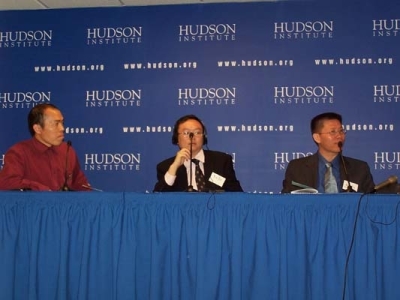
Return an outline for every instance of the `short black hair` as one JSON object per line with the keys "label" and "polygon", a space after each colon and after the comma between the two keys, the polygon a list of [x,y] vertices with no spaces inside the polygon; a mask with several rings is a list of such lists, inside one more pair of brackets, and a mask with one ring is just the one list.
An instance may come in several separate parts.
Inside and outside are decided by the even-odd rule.
{"label": "short black hair", "polygon": [[35,134],[33,127],[36,123],[43,127],[44,125],[44,114],[45,110],[49,108],[59,110],[55,105],[48,103],[42,103],[44,104],[39,104],[33,107],[30,111],[28,115],[28,128],[31,135],[32,136],[36,135]]}
{"label": "short black hair", "polygon": [[321,130],[323,126],[323,122],[327,120],[338,120],[342,125],[342,117],[340,114],[333,112],[325,112],[327,113],[323,113],[316,116],[312,119],[310,124],[311,134],[317,133]]}

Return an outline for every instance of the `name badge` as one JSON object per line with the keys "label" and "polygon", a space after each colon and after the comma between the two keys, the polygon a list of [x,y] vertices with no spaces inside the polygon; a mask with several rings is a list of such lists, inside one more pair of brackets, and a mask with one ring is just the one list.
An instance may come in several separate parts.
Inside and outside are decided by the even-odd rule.
{"label": "name badge", "polygon": [[220,187],[222,187],[226,179],[226,178],[223,177],[213,172],[212,171],[211,177],[210,175],[209,181],[219,186]]}
{"label": "name badge", "polygon": [[[358,190],[358,184],[351,182],[350,183],[351,188],[352,186],[353,191],[357,192]],[[342,188],[343,190],[347,190],[349,184],[347,180],[344,180]]]}

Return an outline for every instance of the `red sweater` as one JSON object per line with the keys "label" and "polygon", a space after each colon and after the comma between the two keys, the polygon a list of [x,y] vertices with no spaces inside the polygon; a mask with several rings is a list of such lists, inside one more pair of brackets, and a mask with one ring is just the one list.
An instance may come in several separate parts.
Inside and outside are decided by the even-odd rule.
{"label": "red sweater", "polygon": [[[20,142],[11,147],[6,153],[4,159],[4,166],[0,173],[0,190],[12,190],[24,188],[39,191],[58,191],[62,188],[67,177],[67,185],[70,190],[83,191],[89,190],[81,185],[89,185],[87,180],[80,167],[76,153],[71,146],[68,152],[68,160],[66,159],[68,145],[64,142],[58,146],[48,147],[40,142],[35,138],[30,139]],[[69,162],[66,169],[66,161]]]}

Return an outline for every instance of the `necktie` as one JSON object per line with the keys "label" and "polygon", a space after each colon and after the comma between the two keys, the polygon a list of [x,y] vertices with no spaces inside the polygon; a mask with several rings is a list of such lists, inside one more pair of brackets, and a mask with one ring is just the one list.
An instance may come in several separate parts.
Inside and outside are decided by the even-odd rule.
{"label": "necktie", "polygon": [[331,163],[326,163],[326,169],[325,173],[324,180],[325,193],[338,193],[337,184],[336,180],[332,172],[332,167]]}
{"label": "necktie", "polygon": [[195,165],[195,179],[197,187],[197,190],[200,191],[204,190],[205,184],[205,178],[202,171],[201,170],[199,164],[199,160],[197,159],[192,159],[192,161]]}

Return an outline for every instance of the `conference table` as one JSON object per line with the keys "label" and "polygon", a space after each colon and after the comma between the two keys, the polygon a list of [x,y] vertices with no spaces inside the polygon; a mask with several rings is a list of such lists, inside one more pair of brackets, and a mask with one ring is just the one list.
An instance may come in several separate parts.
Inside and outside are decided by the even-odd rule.
{"label": "conference table", "polygon": [[0,192],[0,299],[46,300],[51,299],[229,299],[297,299],[337,300],[400,299],[400,234],[399,211],[400,195],[324,194],[298,195],[237,193],[155,193],[111,192]]}

